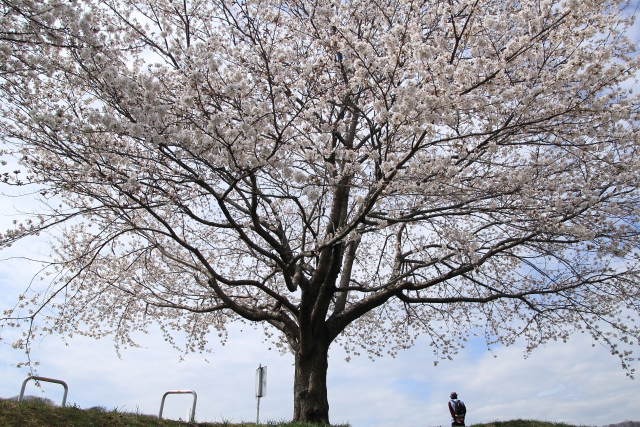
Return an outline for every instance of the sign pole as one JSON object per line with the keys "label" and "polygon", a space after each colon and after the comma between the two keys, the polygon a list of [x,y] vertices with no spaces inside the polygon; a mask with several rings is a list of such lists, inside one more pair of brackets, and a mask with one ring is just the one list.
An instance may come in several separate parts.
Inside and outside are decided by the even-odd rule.
{"label": "sign pole", "polygon": [[256,425],[260,424],[259,423],[259,414],[260,402],[260,398],[258,395],[257,400],[257,412]]}

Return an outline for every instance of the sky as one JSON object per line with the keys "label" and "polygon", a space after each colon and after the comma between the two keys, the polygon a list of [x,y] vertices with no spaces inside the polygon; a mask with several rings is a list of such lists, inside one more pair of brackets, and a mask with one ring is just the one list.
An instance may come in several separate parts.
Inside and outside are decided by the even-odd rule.
{"label": "sky", "polygon": [[[524,343],[487,350],[483,341],[473,341],[450,361],[442,361],[437,367],[427,339],[418,339],[416,345],[394,357],[386,356],[372,361],[365,356],[356,356],[346,363],[344,352],[337,346],[330,351],[328,378],[331,423],[349,422],[352,427],[422,427],[451,425],[446,405],[450,392],[456,390],[468,409],[467,424],[518,418],[568,422],[577,425],[599,426],[629,420],[640,421],[640,379],[629,380],[616,357],[584,335],[573,335],[567,343],[555,342],[535,350],[528,358],[524,358]],[[268,366],[267,394],[260,402],[260,420],[290,420],[293,412],[293,356],[269,350],[260,332],[249,325],[236,324],[229,327],[229,339],[224,347],[212,338],[212,354],[191,354],[183,361],[157,330],[137,337],[141,347],[123,350],[119,359],[109,339],[97,340],[77,336],[66,341],[54,335],[36,343],[31,357],[41,362],[38,375],[64,380],[69,386],[68,402],[86,408],[94,406],[157,415],[163,393],[175,389],[191,389],[197,392],[196,421],[256,421],[255,372],[259,365]],[[0,252],[0,310],[10,309],[37,271],[39,265],[19,257],[35,257],[48,252],[47,241],[42,237],[23,241]],[[0,398],[17,396],[28,369],[14,366],[25,359],[24,353],[9,346],[15,333],[4,329],[0,346]],[[0,231],[9,228],[14,210],[29,210],[30,200],[11,198],[3,188],[0,197]],[[184,419],[191,404],[191,395],[169,395],[166,400],[164,417]],[[29,382],[25,393],[49,398],[59,403],[62,398],[62,386],[42,382],[42,391]],[[631,39],[640,40],[637,24]]]}

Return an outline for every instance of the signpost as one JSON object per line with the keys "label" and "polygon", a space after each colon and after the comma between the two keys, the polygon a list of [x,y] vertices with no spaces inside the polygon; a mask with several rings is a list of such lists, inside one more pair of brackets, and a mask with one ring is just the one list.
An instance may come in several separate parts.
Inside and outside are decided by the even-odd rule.
{"label": "signpost", "polygon": [[256,372],[256,387],[257,409],[257,413],[256,424],[259,424],[259,418],[260,398],[266,396],[267,386],[267,366],[263,367],[260,365]]}

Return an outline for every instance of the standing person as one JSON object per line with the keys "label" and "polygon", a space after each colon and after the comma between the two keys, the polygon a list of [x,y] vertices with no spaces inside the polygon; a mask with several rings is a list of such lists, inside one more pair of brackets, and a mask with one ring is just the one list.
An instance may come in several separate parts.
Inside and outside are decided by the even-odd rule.
{"label": "standing person", "polygon": [[452,417],[452,426],[465,426],[466,407],[463,401],[459,400],[456,392],[452,392],[450,395],[451,400],[448,402],[448,406],[450,413]]}

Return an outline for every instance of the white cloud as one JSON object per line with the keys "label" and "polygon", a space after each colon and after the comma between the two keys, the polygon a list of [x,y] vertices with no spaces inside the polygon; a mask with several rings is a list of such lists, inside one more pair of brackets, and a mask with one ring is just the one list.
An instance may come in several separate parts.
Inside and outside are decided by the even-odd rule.
{"label": "white cloud", "polygon": [[[375,425],[379,426],[448,425],[446,404],[450,391],[457,391],[468,407],[468,423],[519,418],[570,422],[585,425],[600,425],[631,419],[640,419],[640,410],[630,397],[638,395],[640,385],[626,377],[615,358],[599,346],[592,348],[589,340],[582,336],[575,336],[567,344],[555,343],[537,350],[527,359],[523,359],[523,347],[498,348],[495,352],[478,355],[470,348],[452,362],[441,363],[438,367],[433,367],[427,344],[422,343],[402,354],[395,360],[384,358],[374,364],[356,359],[361,377],[353,376],[333,397],[346,402],[332,406],[334,419],[348,418],[357,426]],[[336,376],[346,368],[342,366],[332,367]]]}

